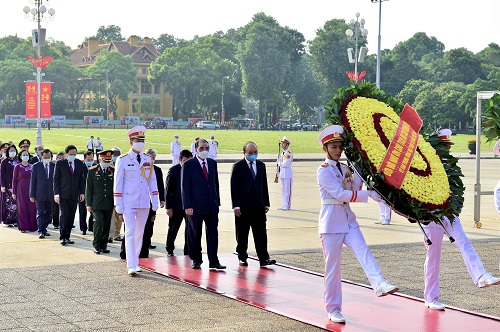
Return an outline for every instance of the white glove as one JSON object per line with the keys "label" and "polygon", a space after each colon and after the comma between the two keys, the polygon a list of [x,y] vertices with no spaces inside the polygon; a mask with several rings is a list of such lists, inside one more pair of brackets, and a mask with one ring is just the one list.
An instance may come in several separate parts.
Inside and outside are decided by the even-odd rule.
{"label": "white glove", "polygon": [[369,190],[369,196],[374,200],[377,202],[381,202],[383,201],[381,196],[375,191],[373,190]]}
{"label": "white glove", "polygon": [[123,214],[124,211],[123,206],[124,205],[116,205],[115,209],[118,214]]}

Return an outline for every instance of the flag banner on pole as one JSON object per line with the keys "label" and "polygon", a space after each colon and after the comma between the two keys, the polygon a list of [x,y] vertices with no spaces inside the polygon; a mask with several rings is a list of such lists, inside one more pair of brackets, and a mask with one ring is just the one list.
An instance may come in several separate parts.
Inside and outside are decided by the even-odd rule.
{"label": "flag banner on pole", "polygon": [[25,83],[26,89],[26,118],[37,118],[37,82],[27,82]]}
{"label": "flag banner on pole", "polygon": [[401,114],[396,134],[392,140],[384,159],[378,171],[385,174],[384,175],[385,182],[396,188],[401,188],[403,181],[407,173],[416,151],[419,138],[419,131],[422,125],[422,121],[417,112],[410,106],[406,104]]}
{"label": "flag banner on pole", "polygon": [[51,110],[51,91],[52,83],[50,82],[42,82],[41,85],[41,118],[50,118],[52,117]]}

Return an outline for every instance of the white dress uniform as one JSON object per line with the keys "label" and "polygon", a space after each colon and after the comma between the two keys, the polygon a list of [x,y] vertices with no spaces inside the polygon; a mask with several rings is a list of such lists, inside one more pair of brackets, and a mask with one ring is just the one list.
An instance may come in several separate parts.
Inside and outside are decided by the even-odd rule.
{"label": "white dress uniform", "polygon": [[208,157],[212,159],[216,160],[218,155],[218,144],[216,140],[211,139],[208,144],[209,144],[209,152]]}
{"label": "white dress uniform", "polygon": [[383,202],[379,202],[379,211],[380,219],[374,223],[388,225],[390,224],[391,218],[391,209],[387,204]]}
{"label": "white dress uniform", "polygon": [[[277,164],[280,168],[280,173],[279,175],[281,183],[282,193],[282,198],[283,202],[280,209],[287,210],[291,208],[292,191],[293,175],[292,165],[293,161],[293,154],[289,149],[285,149],[280,155],[279,159],[277,160]],[[290,142],[285,136],[282,142],[285,141],[290,144]]]}
{"label": "white dress uniform", "polygon": [[196,145],[197,141],[195,139],[195,141],[191,143],[191,152],[194,157],[196,154]]}
{"label": "white dress uniform", "polygon": [[171,150],[172,162],[172,166],[174,166],[180,163],[179,158],[182,148],[181,144],[177,138],[172,141],[171,144]]}
{"label": "white dress uniform", "polygon": [[[137,161],[137,154],[131,149],[127,153],[122,155],[117,159],[115,167],[114,192],[114,201],[117,213],[123,214],[125,226],[125,239],[127,263],[127,269],[137,269],[138,265],[138,258],[140,253],[145,224],[149,213],[150,205],[155,212],[158,208],[159,203],[157,183],[152,161],[150,157],[143,153],[139,153],[141,161]],[[129,131],[128,136],[133,135],[135,127]],[[145,132],[145,127],[139,126],[143,128],[142,132]]]}
{"label": "white dress uniform", "polygon": [[[427,250],[427,254],[424,266],[425,280],[424,300],[429,303],[438,299],[440,294],[439,277],[443,237],[445,233],[444,229],[439,225],[431,221],[428,225],[423,225],[425,231],[432,243],[430,246],[426,244]],[[454,244],[459,248],[468,271],[475,285],[478,286],[478,282],[481,276],[487,273],[479,256],[467,237],[460,222],[459,218],[455,216],[453,226],[447,217],[443,217],[441,220],[447,231],[455,240]]]}
{"label": "white dress uniform", "polygon": [[495,205],[499,215],[500,215],[500,180],[495,187],[494,190],[494,195]]}
{"label": "white dress uniform", "polygon": [[343,243],[344,243],[357,258],[362,266],[369,281],[374,290],[385,280],[377,263],[366,244],[355,215],[349,206],[349,202],[368,202],[369,191],[361,189],[361,179],[352,179],[348,166],[341,164],[343,176],[339,171],[335,161],[327,159],[318,169],[317,175],[322,203],[319,219],[319,232],[325,259],[325,309],[330,313],[337,309],[341,311],[342,299],[340,261]]}

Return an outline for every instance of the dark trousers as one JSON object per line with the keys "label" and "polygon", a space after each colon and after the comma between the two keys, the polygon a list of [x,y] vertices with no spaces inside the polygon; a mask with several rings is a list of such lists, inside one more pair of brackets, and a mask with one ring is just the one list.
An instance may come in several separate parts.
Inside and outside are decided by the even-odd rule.
{"label": "dark trousers", "polygon": [[94,238],[93,243],[93,247],[98,250],[107,249],[108,239],[111,221],[111,217],[113,212],[113,209],[109,210],[93,210],[92,213],[94,219],[93,226],[93,232]]}
{"label": "dark trousers", "polygon": [[[175,248],[174,243],[183,220],[186,218],[185,214],[174,214],[169,220],[168,230],[166,242],[166,252],[173,252]],[[184,254],[184,255],[188,255],[189,252],[188,247],[188,232],[187,221],[185,224]]]}
{"label": "dark trousers", "polygon": [[259,214],[243,214],[239,217],[235,217],[235,225],[237,246],[236,249],[239,260],[245,260],[249,257],[247,255],[249,231],[251,227],[257,255],[260,261],[264,261],[270,258],[267,249],[267,241],[266,218],[265,212]]}
{"label": "dark trousers", "polygon": [[45,235],[47,232],[47,228],[48,224],[50,224],[52,217],[52,209],[53,201],[47,201],[49,200],[45,201],[35,201],[36,205],[37,213],[36,217],[38,230],[38,233],[41,234]]}
{"label": "dark trousers", "polygon": [[218,248],[218,214],[209,214],[207,215],[199,215],[187,216],[188,228],[188,240],[189,256],[195,263],[202,263],[202,249],[201,245],[202,229],[203,222],[205,222],[205,232],[207,247],[207,253],[210,266],[219,263],[217,254]]}
{"label": "dark trousers", "polygon": [[52,202],[52,223],[54,227],[59,227],[59,204],[55,202]]}
{"label": "dark trousers", "polygon": [[151,239],[153,235],[154,222],[152,218],[154,214],[151,208],[147,220],[145,224],[145,229],[144,229],[142,245],[140,255],[139,253],[139,258],[148,258],[149,256],[149,247],[151,244]]}
{"label": "dark trousers", "polygon": [[80,231],[84,231],[86,232],[87,230],[93,232],[93,216],[91,213],[88,219],[88,226],[87,223],[87,215],[86,204],[84,200],[83,202],[79,202],[78,206],[79,212],[79,223]]}
{"label": "dark trousers", "polygon": [[60,199],[59,208],[60,235],[60,239],[69,239],[71,234],[71,230],[74,223],[75,216],[78,204],[78,200],[68,199]]}

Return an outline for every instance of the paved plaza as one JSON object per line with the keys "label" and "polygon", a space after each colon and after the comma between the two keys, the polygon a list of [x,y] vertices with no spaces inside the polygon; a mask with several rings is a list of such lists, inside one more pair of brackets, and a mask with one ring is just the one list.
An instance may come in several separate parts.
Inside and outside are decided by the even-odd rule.
{"label": "paved plaza", "polygon": [[[317,328],[211,293],[147,271],[134,278],[128,277],[125,264],[119,258],[119,242],[110,243],[111,254],[95,255],[92,250],[92,232],[84,236],[80,235],[77,222],[72,235],[75,245],[62,247],[58,240],[58,233],[49,226],[51,237],[39,240],[36,233],[21,233],[15,229],[0,226],[0,290],[3,298],[0,307],[0,330],[21,331],[84,331],[88,330],[117,331],[141,330],[148,331],[313,331]],[[289,212],[276,210],[281,204],[280,184],[273,183],[275,168],[273,155],[259,155],[267,163],[271,204],[268,220],[269,250],[272,258],[279,262],[322,273],[324,265],[317,230],[317,221],[320,204],[316,173],[323,155],[295,155],[292,208]],[[378,203],[371,201],[366,204],[352,204],[365,237],[386,278],[399,286],[401,293],[419,298],[423,297],[423,265],[425,258],[425,249],[419,228],[402,217],[395,215],[390,226],[373,224],[378,218]],[[470,279],[458,248],[444,240],[441,277],[442,285],[441,301],[445,304],[493,316],[500,317],[500,286],[478,289]],[[464,153],[460,162],[466,187],[465,204],[461,215],[462,225],[482,259],[487,270],[496,276],[500,275],[499,267],[500,251],[500,219],[495,209],[492,196],[481,196],[481,229],[474,228],[473,213],[473,191],[475,179],[475,160]],[[229,186],[232,162],[241,155],[222,155],[219,164],[219,177],[222,202],[219,227],[219,252],[233,253],[236,245]],[[500,178],[498,171],[500,162],[487,154],[481,162],[481,182],[483,191],[491,191]],[[166,256],[165,245],[168,219],[164,210],[158,212],[152,241],[157,247],[149,257]],[[367,279],[355,258],[346,249],[342,263],[342,278],[366,284]],[[176,255],[181,255],[184,235],[182,229],[176,242]],[[158,163],[166,176],[170,164]],[[165,160],[170,156],[159,155],[158,159]],[[250,240],[250,252],[255,251]],[[208,263],[201,266],[208,269]]]}

